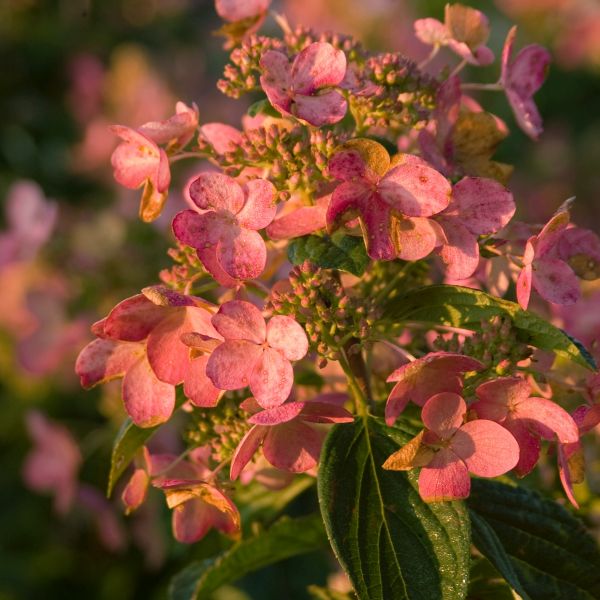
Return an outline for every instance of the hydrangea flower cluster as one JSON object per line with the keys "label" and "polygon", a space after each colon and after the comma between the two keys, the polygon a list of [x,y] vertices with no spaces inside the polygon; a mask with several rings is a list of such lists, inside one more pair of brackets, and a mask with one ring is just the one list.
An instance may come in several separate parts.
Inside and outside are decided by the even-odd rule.
{"label": "hydrangea flower cluster", "polygon": [[[474,90],[504,91],[520,128],[533,139],[542,134],[542,121],[532,97],[544,82],[550,55],[536,44],[515,53],[516,28],[510,29],[501,56],[498,83],[463,82],[462,67],[493,65],[489,22],[480,11],[457,4],[446,6],[444,21],[423,18],[415,23],[416,36],[433,50],[420,66],[403,56],[369,52],[351,38],[291,28],[280,15],[281,39],[256,35],[270,3],[218,0],[216,9],[223,18],[231,59],[219,88],[236,99],[248,92],[263,93],[239,126],[203,121],[195,104],[178,103],[173,117],[136,128],[116,126],[112,130],[121,140],[112,157],[115,179],[126,188],[143,188],[140,215],[145,222],[157,218],[168,200],[172,163],[181,159],[204,161],[183,191],[190,207],[177,213],[172,222],[174,267],[161,273],[162,282],[118,303],[93,329],[96,339],[82,350],[75,368],[85,388],[121,377],[124,409],[140,429],[161,426],[182,405],[190,447],[178,458],[141,449],[122,498],[128,512],[138,509],[151,487],[161,490],[173,512],[173,535],[182,542],[195,542],[212,527],[234,537],[240,534],[240,514],[235,505],[235,490],[256,479],[266,463],[286,486],[294,473],[317,474],[324,437],[332,427],[340,428],[359,419],[381,418],[390,432],[409,415],[420,431],[386,460],[383,469],[394,471],[420,469],[417,489],[427,503],[468,497],[473,476],[528,475],[538,462],[543,444],[554,446],[567,495],[575,503],[572,486],[579,476],[569,467],[581,452],[580,436],[600,420],[598,385],[575,414],[554,399],[552,386],[544,386],[552,361],[534,360],[535,335],[525,340],[510,317],[531,304],[571,305],[580,299],[580,281],[600,278],[600,239],[592,232],[571,224],[567,203],[542,228],[513,221],[518,202],[507,183],[512,168],[492,160],[496,147],[508,134],[508,126],[467,94]],[[402,304],[402,297],[426,286],[457,283],[509,297],[505,300],[483,294],[463,313],[448,300],[445,306]],[[461,62],[434,75],[426,71],[432,57],[447,47]],[[481,324],[485,306],[511,306],[507,319]]]}

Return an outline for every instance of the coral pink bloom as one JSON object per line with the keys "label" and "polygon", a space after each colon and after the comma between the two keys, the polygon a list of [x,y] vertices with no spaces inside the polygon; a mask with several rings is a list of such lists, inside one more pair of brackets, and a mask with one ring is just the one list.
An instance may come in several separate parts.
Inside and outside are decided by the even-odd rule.
{"label": "coral pink bloom", "polygon": [[138,131],[152,140],[157,144],[165,144],[180,148],[184,147],[193,137],[198,126],[199,118],[199,113],[197,105],[194,102],[191,107],[180,101],[176,105],[176,114],[166,120],[157,122],[148,122],[138,128]]}
{"label": "coral pink bloom", "polygon": [[301,120],[318,127],[335,123],[343,119],[347,109],[347,101],[339,91],[328,89],[341,83],[346,73],[346,58],[342,50],[335,49],[330,43],[314,42],[299,52],[291,65],[287,56],[281,52],[270,50],[264,53],[260,62],[263,73],[260,79],[261,85],[272,105],[283,114],[290,114]]}
{"label": "coral pink bloom", "polygon": [[458,394],[462,393],[463,385],[462,374],[483,369],[484,365],[477,360],[470,357],[458,354],[445,352],[433,352],[402,366],[396,370],[388,377],[387,382],[397,382],[387,400],[385,412],[386,423],[391,426],[402,412],[410,401],[422,407],[430,397],[442,392],[452,392]]}
{"label": "coral pink bloom", "polygon": [[575,273],[568,263],[561,259],[558,253],[558,243],[569,223],[569,210],[561,208],[542,229],[539,234],[529,238],[526,245],[523,258],[523,267],[516,282],[517,299],[522,308],[526,309],[529,302],[532,287],[547,301],[557,304],[568,305],[576,303],[580,295],[579,282]]}
{"label": "coral pink bloom", "polygon": [[140,217],[147,222],[154,220],[160,215],[166,199],[170,182],[170,170],[167,154],[151,138],[131,128],[115,125],[110,129],[123,140],[114,151],[111,158],[115,179],[126,188],[135,189],[144,186],[140,207]]}
{"label": "coral pink bloom", "polygon": [[444,23],[432,18],[420,19],[414,22],[415,33],[418,39],[424,43],[435,47],[446,46],[470,64],[483,66],[491,64],[495,58],[493,52],[485,45],[490,35],[489,23],[487,18],[481,11],[459,4],[447,4],[445,8],[445,16]]}
{"label": "coral pink bloom", "polygon": [[277,217],[265,230],[271,239],[275,240],[288,239],[306,235],[318,230],[326,228],[326,218],[327,210],[331,195],[328,195],[316,200],[315,204],[311,206],[301,205],[296,208],[290,207],[290,202],[285,203],[284,213]]}
{"label": "coral pink bloom", "polygon": [[246,280],[258,277],[264,269],[267,255],[265,244],[258,231],[270,224],[276,214],[275,189],[271,183],[262,179],[252,180],[241,186],[234,179],[219,173],[201,173],[190,186],[189,191],[191,199],[201,211],[188,210],[178,213],[173,222],[173,231],[178,240],[197,249],[199,257],[208,271],[223,285],[233,285],[238,280]]}
{"label": "coral pink bloom", "polygon": [[467,410],[466,402],[458,394],[444,392],[431,397],[425,404],[422,411],[422,420],[428,430],[423,437],[423,443],[431,449],[437,450],[432,459],[421,470],[418,482],[420,496],[428,502],[467,498],[470,492],[470,481],[469,472],[481,477],[496,477],[509,471],[518,463],[519,447],[513,436],[505,428],[490,420],[480,419],[463,423]]}
{"label": "coral pink bloom", "polygon": [[512,194],[498,182],[490,179],[470,177],[465,177],[453,186],[452,197],[448,208],[436,216],[436,221],[442,226],[447,242],[438,250],[446,268],[446,275],[453,279],[466,279],[474,273],[479,263],[479,253],[478,236],[495,233],[508,224],[515,211],[515,205]]}
{"label": "coral pink bloom", "polygon": [[398,258],[405,260],[416,260],[426,257],[439,243],[444,234],[438,224],[428,218],[444,210],[449,204],[451,187],[447,179],[420,158],[406,154],[396,155],[392,164],[386,150],[379,143],[365,139],[357,139],[346,143],[330,160],[329,167],[331,175],[342,181],[333,192],[326,216],[329,230],[336,229],[344,223],[359,217],[368,254],[372,259],[387,260]]}
{"label": "coral pink bloom", "polygon": [[29,411],[26,416],[26,424],[28,432],[34,443],[34,447],[28,455],[23,466],[23,479],[28,487],[37,492],[51,492],[55,495],[54,508],[58,513],[64,515],[71,507],[75,499],[77,488],[77,473],[82,461],[82,457],[77,444],[66,428],[51,421],[38,411]]}
{"label": "coral pink bloom", "polygon": [[215,7],[218,14],[222,19],[231,22],[238,22],[247,19],[253,18],[263,14],[268,10],[271,0],[215,0]]}
{"label": "coral pink bloom", "polygon": [[521,129],[533,139],[537,139],[543,130],[541,117],[532,96],[539,90],[545,79],[551,58],[549,52],[541,46],[533,44],[523,48],[513,59],[512,54],[517,29],[515,25],[508,33],[502,53],[501,70],[501,82],[504,87],[507,98]]}
{"label": "coral pink bloom", "polygon": [[293,370],[290,361],[302,359],[308,351],[308,340],[302,327],[291,317],[277,315],[271,318],[267,326],[261,313],[254,305],[244,301],[231,301],[222,305],[212,320],[214,327],[226,340],[211,353],[205,372],[216,387],[223,390],[235,390],[249,386],[258,403],[264,408],[271,408],[282,404],[289,395],[293,384]]}
{"label": "coral pink bloom", "polygon": [[212,123],[206,123],[201,126],[199,132],[199,142],[204,142],[209,143],[217,154],[223,155],[227,152],[234,151],[240,144],[242,140],[242,134],[238,129],[226,124],[216,122]]}
{"label": "coral pink bloom", "polygon": [[244,401],[240,407],[253,414],[248,420],[253,426],[239,443],[232,459],[230,474],[232,481],[237,478],[262,444],[264,457],[274,466],[279,469],[296,473],[310,470],[318,463],[323,437],[310,423],[323,423],[327,424],[353,422],[353,416],[337,402],[339,394],[334,394],[335,398],[331,400],[330,395],[324,394],[310,401],[300,402],[292,401],[263,411],[253,398]]}
{"label": "coral pink bloom", "polygon": [[505,377],[483,383],[475,390],[479,400],[472,407],[480,418],[496,421],[511,432],[518,442],[520,449],[519,461],[516,466],[516,472],[522,477],[531,471],[539,459],[540,445],[540,438],[552,441],[556,440],[563,444],[576,443],[579,439],[579,435],[577,425],[571,416],[562,408],[552,401],[543,398],[531,397],[531,386],[526,380],[516,377]]}

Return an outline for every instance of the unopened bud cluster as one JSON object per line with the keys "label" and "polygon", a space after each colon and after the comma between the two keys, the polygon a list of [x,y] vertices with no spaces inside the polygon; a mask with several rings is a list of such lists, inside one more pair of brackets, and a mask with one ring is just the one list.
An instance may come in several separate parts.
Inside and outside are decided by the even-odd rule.
{"label": "unopened bud cluster", "polygon": [[187,289],[190,281],[194,281],[203,276],[209,277],[204,267],[198,257],[196,250],[179,242],[176,242],[176,247],[170,248],[167,252],[168,256],[176,263],[169,269],[163,269],[159,275],[161,281],[166,285],[178,291],[183,291]]}
{"label": "unopened bud cluster", "polygon": [[317,32],[308,27],[301,26],[297,26],[290,32],[285,34],[284,39],[291,55],[296,54],[311,44],[316,42],[327,43],[344,52],[349,63],[363,63],[367,56],[367,53],[360,42],[351,36],[331,31]]}

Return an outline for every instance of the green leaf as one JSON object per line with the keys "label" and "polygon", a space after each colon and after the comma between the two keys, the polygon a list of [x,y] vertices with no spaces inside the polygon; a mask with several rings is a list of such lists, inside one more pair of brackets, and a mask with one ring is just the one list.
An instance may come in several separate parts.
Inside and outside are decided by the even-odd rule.
{"label": "green leaf", "polygon": [[[135,425],[129,417],[123,423],[114,441],[111,456],[111,464],[108,478],[107,495],[109,498],[118,480],[134,458],[138,451],[162,425],[149,428],[141,428]],[[182,394],[178,393],[175,406],[176,410],[184,403],[185,399]]]}
{"label": "green leaf", "polygon": [[600,598],[600,551],[596,542],[587,532],[582,523],[559,504],[521,487],[515,487],[493,481],[473,480],[471,495],[468,501],[472,522],[473,540],[476,547],[487,558],[519,594],[525,598],[551,600],[591,600]]}
{"label": "green leaf", "polygon": [[362,237],[350,236],[337,231],[332,236],[326,235],[321,236],[313,235],[305,236],[293,239],[288,246],[288,257],[292,264],[298,265],[307,260],[319,267],[329,269],[336,269],[349,272],[360,277],[364,272],[370,260],[367,254]]}
{"label": "green leaf", "polygon": [[282,116],[270,103],[267,99],[263,99],[253,103],[248,109],[247,114],[251,117],[255,117],[260,114],[277,118]]}
{"label": "green leaf", "polygon": [[533,313],[524,310],[516,303],[492,296],[482,291],[464,287],[447,285],[434,285],[416,289],[400,296],[389,296],[383,307],[384,317],[396,322],[413,321],[478,330],[482,321],[486,321],[495,316],[506,316],[511,318],[521,341],[544,350],[552,351],[589,369],[597,369],[593,359],[583,347],[564,332]]}
{"label": "green leaf", "polygon": [[469,566],[470,537],[468,516],[464,503],[452,502],[425,504],[418,494],[415,474],[382,470],[381,466],[388,457],[411,438],[414,432],[397,427],[388,428],[380,420],[370,418],[333,427],[325,442],[321,456],[318,480],[319,499],[327,533],[337,558],[350,577],[359,600],[430,600],[434,598],[444,600],[464,599],[467,590]]}
{"label": "green leaf", "polygon": [[326,545],[321,515],[315,514],[306,517],[294,518],[284,517],[267,530],[253,537],[238,542],[225,552],[214,558],[192,563],[174,577],[169,588],[169,597],[173,600],[191,600],[207,598],[209,594],[225,584],[233,582],[247,574],[279,561],[301,554],[318,550]]}
{"label": "green leaf", "polygon": [[511,588],[486,558],[479,558],[473,562],[470,572],[470,580],[467,600],[516,600]]}

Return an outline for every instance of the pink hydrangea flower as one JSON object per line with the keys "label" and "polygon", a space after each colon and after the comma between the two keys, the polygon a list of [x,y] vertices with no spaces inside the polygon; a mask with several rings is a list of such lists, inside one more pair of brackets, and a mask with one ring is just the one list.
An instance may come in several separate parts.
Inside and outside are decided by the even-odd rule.
{"label": "pink hydrangea flower", "polygon": [[480,418],[496,421],[513,434],[520,447],[519,459],[515,469],[520,476],[524,476],[531,471],[539,459],[540,447],[540,439],[555,440],[563,444],[576,443],[579,439],[577,424],[565,410],[550,400],[531,396],[531,386],[526,380],[516,377],[505,377],[483,383],[475,390],[479,400],[471,406]]}
{"label": "pink hydrangea flower", "polygon": [[541,46],[536,44],[529,45],[524,48],[513,58],[513,48],[517,29],[515,25],[508,33],[502,53],[501,70],[501,82],[503,86],[509,103],[513,111],[518,124],[523,131],[533,139],[537,139],[543,130],[541,117],[532,96],[539,90],[545,79],[551,58],[549,52]]}
{"label": "pink hydrangea flower", "polygon": [[388,377],[387,381],[396,383],[388,397],[385,412],[386,422],[390,427],[404,410],[410,400],[419,406],[423,406],[430,397],[442,392],[449,392],[460,394],[463,388],[463,381],[462,374],[471,371],[479,371],[485,367],[480,361],[464,355],[446,352],[431,352],[425,356],[404,365],[397,369]]}
{"label": "pink hydrangea flower", "polygon": [[293,383],[293,369],[290,361],[299,360],[304,357],[308,349],[308,340],[302,327],[291,317],[278,315],[271,318],[267,325],[261,313],[254,305],[244,301],[231,301],[222,305],[217,313],[212,319],[212,324],[225,341],[214,350],[208,360],[206,373],[216,387],[223,390],[235,390],[249,386],[258,403],[264,408],[272,408],[283,403],[290,393]]}
{"label": "pink hydrangea flower", "polygon": [[222,19],[231,22],[238,22],[247,19],[253,18],[263,14],[268,10],[271,0],[215,0],[215,7],[218,14]]}
{"label": "pink hydrangea flower", "polygon": [[327,195],[316,200],[314,204],[310,206],[304,205],[294,206],[294,202],[286,202],[283,214],[281,214],[265,229],[270,238],[274,240],[289,239],[306,235],[326,227],[326,215],[331,195]]}
{"label": "pink hydrangea flower", "polygon": [[569,211],[562,207],[542,229],[540,233],[529,238],[526,245],[523,260],[523,266],[516,283],[517,299],[522,308],[526,309],[529,303],[532,287],[546,300],[556,304],[568,305],[576,303],[580,295],[579,282],[575,273],[568,263],[561,259],[558,253],[558,243],[569,224]]}
{"label": "pink hydrangea flower", "polygon": [[[318,462],[324,436],[310,423],[324,423],[328,424],[352,422],[354,417],[341,406],[339,400],[340,394],[324,394],[306,402],[291,401],[263,411],[253,398],[246,399],[240,406],[253,415],[247,420],[253,425],[238,445],[231,462],[230,476],[232,480],[236,479],[262,444],[264,456],[271,464],[279,469],[296,473],[311,470]],[[342,395],[342,403],[346,396]]]}
{"label": "pink hydrangea flower", "polygon": [[406,154],[396,155],[392,163],[387,152],[379,143],[366,139],[357,139],[347,143],[330,159],[329,168],[331,175],[342,182],[333,191],[326,218],[329,230],[333,230],[358,216],[363,233],[368,254],[372,259],[387,260],[398,258],[405,260],[416,260],[426,257],[439,243],[444,234],[438,224],[429,218],[445,209],[450,201],[451,187],[447,179],[420,158]]}
{"label": "pink hydrangea flower", "polygon": [[168,158],[164,150],[157,145],[151,138],[137,130],[118,125],[110,127],[112,131],[123,140],[114,151],[111,158],[115,180],[126,188],[135,189],[144,186],[140,207],[140,217],[147,222],[152,221],[160,215],[167,197],[171,177]]}
{"label": "pink hydrangea flower", "polygon": [[340,85],[346,73],[346,58],[343,51],[334,48],[331,44],[323,42],[315,42],[303,49],[291,63],[286,55],[278,51],[270,50],[264,53],[260,62],[263,72],[260,81],[270,103],[281,113],[291,115],[311,125],[319,127],[339,122],[346,114],[347,102],[340,92],[330,88]]}
{"label": "pink hydrangea flower", "polygon": [[453,186],[449,207],[435,217],[444,231],[446,242],[441,246],[439,253],[445,265],[447,276],[453,279],[466,279],[474,273],[479,263],[479,251],[478,236],[495,233],[508,224],[516,209],[512,193],[499,183],[490,179],[471,177],[465,177]]}
{"label": "pink hydrangea flower", "polygon": [[199,122],[199,113],[197,105],[194,102],[191,107],[186,105],[184,102],[179,101],[176,105],[176,114],[163,121],[155,121],[146,123],[138,128],[139,132],[155,142],[157,144],[167,144],[169,147],[182,148],[193,138]]}
{"label": "pink hydrangea flower", "polygon": [[28,432],[34,443],[34,447],[28,455],[23,466],[23,479],[28,487],[37,492],[51,492],[55,495],[54,506],[56,512],[62,515],[68,512],[76,498],[77,486],[77,474],[82,461],[81,453],[77,444],[68,430],[62,426],[51,421],[38,411],[29,411],[26,416],[26,425]]}
{"label": "pink hydrangea flower", "polygon": [[494,59],[494,55],[490,48],[485,45],[489,38],[490,32],[488,19],[481,11],[459,4],[446,4],[445,9],[445,16],[444,23],[432,18],[418,19],[414,24],[415,34],[421,42],[435,47],[446,46],[467,62],[471,64],[483,66],[491,64]]}
{"label": "pink hydrangea flower", "polygon": [[558,256],[570,266],[579,278],[590,281],[600,278],[600,238],[592,231],[587,229],[576,227],[572,227],[566,229],[560,237],[558,244]]}
{"label": "pink hydrangea flower", "polygon": [[189,195],[199,210],[188,210],[178,213],[173,222],[173,231],[178,240],[197,249],[198,256],[208,271],[223,285],[232,286],[240,280],[254,279],[260,275],[265,267],[267,254],[265,244],[258,231],[270,224],[276,214],[275,189],[271,183],[262,179],[251,180],[242,186],[228,176],[217,173],[201,173],[190,186]]}
{"label": "pink hydrangea flower", "polygon": [[470,492],[470,481],[469,472],[481,477],[496,477],[509,471],[516,465],[519,454],[519,446],[510,432],[491,420],[479,419],[466,422],[467,406],[462,396],[454,393],[442,392],[431,397],[423,407],[421,418],[427,430],[409,444],[419,443],[417,451],[412,453],[412,463],[396,467],[393,463],[395,456],[401,455],[406,446],[386,461],[384,468],[400,470],[422,465],[418,483],[420,496],[427,502],[434,502],[467,498]]}

